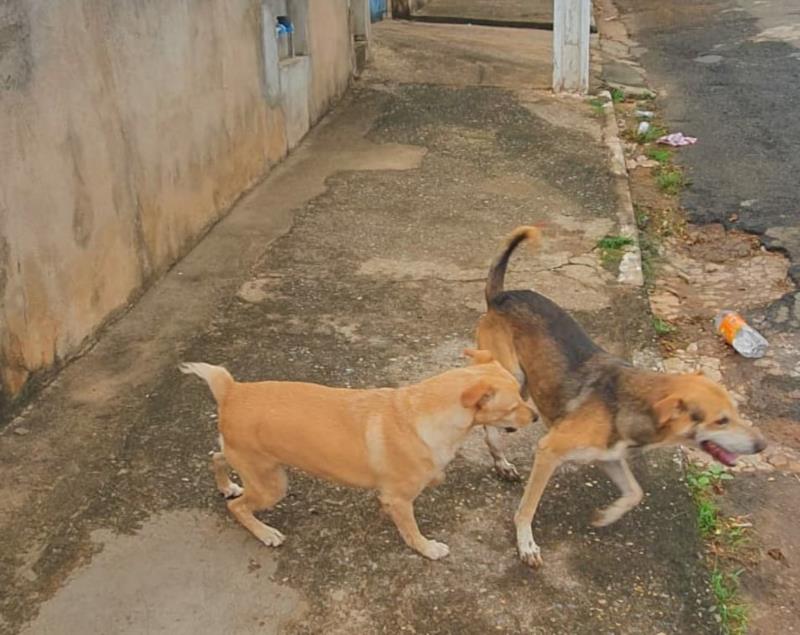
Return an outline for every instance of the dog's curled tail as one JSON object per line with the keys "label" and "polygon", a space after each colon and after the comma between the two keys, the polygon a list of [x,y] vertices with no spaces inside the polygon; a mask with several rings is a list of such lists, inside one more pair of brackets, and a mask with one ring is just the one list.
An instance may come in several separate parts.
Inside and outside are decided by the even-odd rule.
{"label": "dog's curled tail", "polygon": [[490,267],[485,290],[487,305],[491,305],[492,301],[503,291],[505,275],[509,259],[511,255],[518,245],[524,241],[528,241],[534,246],[539,244],[541,237],[541,229],[535,226],[520,226],[514,230],[507,240],[504,250],[495,258]]}
{"label": "dog's curled tail", "polygon": [[182,363],[177,367],[183,374],[194,374],[206,381],[217,403],[221,404],[224,400],[226,393],[234,383],[234,379],[226,369],[222,367],[200,362]]}

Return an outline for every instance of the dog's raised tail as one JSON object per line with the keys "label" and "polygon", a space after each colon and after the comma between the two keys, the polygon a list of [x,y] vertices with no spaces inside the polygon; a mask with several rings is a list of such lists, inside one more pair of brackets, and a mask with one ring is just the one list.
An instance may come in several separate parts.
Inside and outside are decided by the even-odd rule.
{"label": "dog's raised tail", "polygon": [[514,230],[507,240],[505,247],[501,253],[495,258],[490,267],[485,290],[487,305],[490,305],[494,298],[503,292],[505,275],[509,259],[513,252],[520,243],[527,241],[535,246],[540,242],[541,236],[541,229],[535,226],[520,226]]}
{"label": "dog's raised tail", "polygon": [[222,367],[200,362],[189,362],[187,363],[182,363],[177,367],[183,374],[194,374],[206,381],[217,403],[221,404],[224,400],[226,393],[234,383],[234,379],[226,369]]}

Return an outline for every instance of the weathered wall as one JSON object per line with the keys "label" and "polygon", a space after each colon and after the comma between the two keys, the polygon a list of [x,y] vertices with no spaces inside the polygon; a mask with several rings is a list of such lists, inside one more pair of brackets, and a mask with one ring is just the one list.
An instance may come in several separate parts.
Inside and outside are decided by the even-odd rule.
{"label": "weathered wall", "polygon": [[[286,121],[297,121],[296,112],[285,113],[286,100],[268,100],[262,45],[262,6],[260,0],[138,0],[132,3],[115,0],[3,0],[0,4],[0,318],[0,411],[24,386],[31,374],[48,368],[77,351],[100,324],[178,258],[231,203],[289,150]],[[349,32],[347,0],[311,0],[308,6],[309,59],[306,117],[310,126],[344,90],[352,70],[352,39]],[[293,143],[303,134],[291,129]]]}
{"label": "weathered wall", "polygon": [[[347,10],[342,7],[348,4],[345,0],[327,0],[323,2],[311,0],[315,13],[314,19],[309,21],[309,51],[311,63],[311,96],[309,109],[312,119],[317,119],[328,110],[333,96],[344,91],[353,68],[354,60],[350,30],[350,20]],[[364,0],[353,0],[353,6]]]}

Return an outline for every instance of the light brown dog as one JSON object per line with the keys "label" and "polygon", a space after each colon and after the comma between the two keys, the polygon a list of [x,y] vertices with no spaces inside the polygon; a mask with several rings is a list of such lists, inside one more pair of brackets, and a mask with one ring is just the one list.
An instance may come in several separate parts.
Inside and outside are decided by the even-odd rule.
{"label": "light brown dog", "polygon": [[[425,538],[418,529],[412,503],[428,484],[439,484],[444,478],[444,471],[473,426],[499,426],[513,431],[534,421],[536,412],[521,399],[516,379],[484,351],[465,351],[476,362],[471,366],[449,371],[405,388],[360,390],[333,388],[308,383],[280,382],[237,383],[224,368],[203,363],[185,363],[179,367],[182,372],[198,375],[207,382],[217,402],[221,451],[213,454],[212,467],[219,490],[229,499],[228,506],[232,514],[263,543],[274,547],[284,542],[284,534],[256,519],[253,512],[274,507],[284,496],[287,489],[286,465],[346,485],[377,490],[382,507],[393,520],[406,544],[426,557],[437,560],[449,554],[448,546]],[[229,479],[226,462],[242,476],[243,490]]]}
{"label": "light brown dog", "polygon": [[[533,538],[531,524],[544,489],[557,467],[565,461],[598,462],[623,494],[607,508],[597,511],[593,521],[594,526],[610,525],[641,501],[643,494],[626,461],[626,450],[633,447],[648,448],[670,444],[695,444],[726,465],[734,464],[737,455],[761,452],[767,446],[759,431],[741,422],[736,407],[724,388],[700,374],[667,374],[638,369],[602,350],[564,310],[542,295],[530,290],[503,291],[503,283],[508,261],[514,249],[524,240],[539,241],[539,230],[535,226],[515,229],[504,250],[491,265],[486,285],[487,312],[480,320],[477,332],[478,347],[487,350],[520,381],[523,392],[529,392],[549,430],[539,442],[529,480],[515,516],[518,549],[522,561],[534,567],[542,564],[540,549]],[[499,474],[508,478],[518,477],[514,466],[506,460],[496,431],[486,428],[487,441]]]}

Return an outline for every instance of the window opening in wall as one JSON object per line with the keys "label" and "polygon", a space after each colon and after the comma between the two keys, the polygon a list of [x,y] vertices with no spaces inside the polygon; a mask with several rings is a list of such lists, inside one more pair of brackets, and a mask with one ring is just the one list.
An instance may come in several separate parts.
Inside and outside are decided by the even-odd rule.
{"label": "window opening in wall", "polygon": [[280,60],[291,58],[295,56],[294,36],[295,30],[294,26],[288,16],[278,16],[276,20],[276,35],[278,46],[278,55]]}

